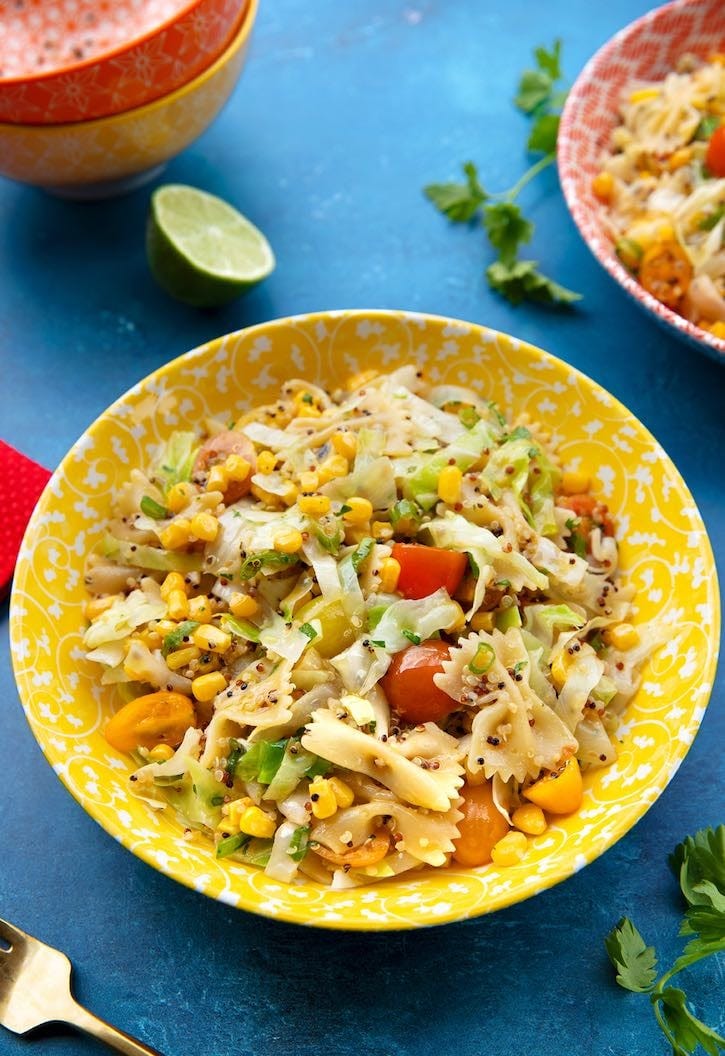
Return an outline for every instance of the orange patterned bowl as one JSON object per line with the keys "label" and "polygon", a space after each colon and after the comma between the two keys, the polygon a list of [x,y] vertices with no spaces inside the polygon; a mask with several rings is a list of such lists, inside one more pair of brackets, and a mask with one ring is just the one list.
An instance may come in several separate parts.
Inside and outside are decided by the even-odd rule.
{"label": "orange patterned bowl", "polygon": [[249,0],[245,16],[233,40],[218,59],[194,79],[168,95],[135,109],[93,120],[61,125],[37,125],[0,123],[0,175],[41,187],[62,196],[81,199],[99,198],[129,191],[156,175],[167,161],[187,147],[211,124],[231,94],[241,73],[257,11],[258,0]]}
{"label": "orange patterned bowl", "polygon": [[570,92],[562,115],[557,148],[560,181],[569,210],[587,245],[599,262],[615,280],[652,318],[678,337],[725,364],[725,341],[697,326],[666,306],[649,293],[624,266],[616,255],[613,241],[606,227],[604,211],[592,192],[592,180],[600,168],[601,156],[609,145],[612,132],[619,122],[619,103],[626,85],[634,79],[661,80],[674,68],[677,60],[688,52],[702,58],[722,47],[725,40],[725,5],[722,0],[674,0],[649,12],[614,35],[590,60],[581,72]]}
{"label": "orange patterned bowl", "polygon": [[0,4],[0,121],[23,124],[53,124],[76,122],[119,113],[160,98],[194,79],[225,50],[241,23],[247,0],[115,0],[111,3],[92,0],[25,0],[18,6]]}

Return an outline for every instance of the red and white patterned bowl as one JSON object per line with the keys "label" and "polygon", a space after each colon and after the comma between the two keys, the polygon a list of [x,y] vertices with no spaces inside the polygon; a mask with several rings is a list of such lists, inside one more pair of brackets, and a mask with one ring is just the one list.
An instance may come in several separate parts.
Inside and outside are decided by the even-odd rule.
{"label": "red and white patterned bowl", "polygon": [[603,208],[591,191],[591,180],[599,170],[602,152],[607,148],[612,131],[619,122],[618,106],[622,91],[628,82],[637,78],[649,80],[663,78],[685,52],[704,57],[725,47],[725,2],[721,0],[676,0],[646,14],[613,36],[586,64],[570,92],[563,112],[558,139],[558,164],[561,186],[572,216],[590,250],[607,271],[639,305],[670,330],[719,361],[725,364],[725,342],[684,319],[648,293],[618,260],[613,243],[603,224]]}

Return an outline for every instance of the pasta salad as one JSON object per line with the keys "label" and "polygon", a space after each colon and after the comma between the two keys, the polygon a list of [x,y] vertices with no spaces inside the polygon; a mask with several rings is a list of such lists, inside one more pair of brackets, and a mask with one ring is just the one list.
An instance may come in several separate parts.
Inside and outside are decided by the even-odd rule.
{"label": "pasta salad", "polygon": [[346,390],[331,393],[299,379],[286,383],[276,403],[258,407],[231,423],[205,420],[201,431],[176,431],[147,471],[134,468],[119,495],[102,546],[88,556],[85,647],[105,686],[114,686],[123,702],[104,729],[108,744],[136,760],[129,788],[155,808],[176,810],[188,839],[207,840],[217,856],[258,866],[280,882],[306,878],[343,889],[426,867],[512,865],[524,859],[529,837],[545,832],[551,818],[578,810],[582,797],[582,772],[610,765],[617,756],[616,729],[659,632],[630,624],[632,589],[619,581],[614,521],[583,470],[562,468],[549,436],[524,416],[509,424],[494,404],[459,386],[431,384],[413,366],[354,379]]}
{"label": "pasta salad", "polygon": [[665,305],[720,338],[725,338],[725,97],[725,54],[714,54],[705,63],[687,54],[663,81],[630,83],[625,92],[621,107],[621,122],[612,135],[611,148],[593,182],[593,192],[606,206],[605,219],[621,261],[636,276],[644,288]]}

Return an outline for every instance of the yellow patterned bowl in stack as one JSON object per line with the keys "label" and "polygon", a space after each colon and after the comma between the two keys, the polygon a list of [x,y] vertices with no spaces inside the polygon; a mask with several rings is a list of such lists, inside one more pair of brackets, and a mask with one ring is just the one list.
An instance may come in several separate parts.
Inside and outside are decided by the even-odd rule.
{"label": "yellow patterned bowl in stack", "polygon": [[[174,879],[231,905],[284,920],[330,928],[372,930],[408,928],[462,919],[508,906],[561,881],[602,853],[631,828],[662,792],[687,752],[704,712],[715,670],[719,630],[718,588],[712,552],[700,515],[678,472],[651,435],[625,407],[587,377],[543,351],[481,326],[419,314],[362,310],[313,314],[263,324],[216,340],[160,368],[111,406],[72,448],[52,478],[29,525],[17,569],[12,600],[11,641],[17,683],[31,728],[56,773],[88,813],[133,853]],[[668,642],[644,668],[641,687],[626,713],[617,763],[586,776],[584,806],[574,815],[557,819],[543,835],[532,839],[526,858],[518,866],[436,869],[362,888],[334,892],[310,882],[286,886],[243,864],[214,857],[211,845],[183,840],[182,828],[169,812],[151,817],[150,808],[127,792],[131,760],[111,749],[101,733],[117,702],[82,653],[84,554],[102,537],[111,494],[174,428],[192,427],[207,416],[228,420],[256,403],[273,401],[291,374],[334,388],[364,368],[390,370],[410,362],[420,365],[434,382],[470,385],[510,414],[526,412],[551,432],[565,462],[591,467],[596,489],[611,507],[622,529],[621,559],[626,578],[636,587],[636,621],[661,620],[669,630]]]}
{"label": "yellow patterned bowl in stack", "polygon": [[156,175],[167,161],[195,141],[213,121],[231,94],[242,71],[258,7],[258,0],[250,0],[238,30],[228,46],[212,64],[183,86],[145,105],[95,119],[62,124],[22,124],[0,123],[0,175],[72,198],[98,198],[130,190]]}

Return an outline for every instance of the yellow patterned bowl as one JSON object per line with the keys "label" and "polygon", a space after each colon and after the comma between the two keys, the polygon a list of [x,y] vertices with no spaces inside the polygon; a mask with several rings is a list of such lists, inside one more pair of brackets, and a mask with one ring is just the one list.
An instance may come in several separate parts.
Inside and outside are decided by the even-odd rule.
{"label": "yellow patterned bowl", "polygon": [[146,105],[97,119],[67,124],[35,125],[0,123],[0,175],[41,187],[62,196],[83,199],[105,197],[130,190],[156,176],[165,163],[195,141],[214,120],[231,94],[242,70],[258,6],[258,0],[251,0],[232,42],[213,64],[180,88]]}
{"label": "yellow patterned bowl", "polygon": [[[471,917],[515,903],[560,881],[598,856],[631,828],[662,792],[688,750],[704,712],[715,670],[720,623],[715,565],[703,523],[685,484],[659,445],[630,412],[591,380],[541,350],[480,326],[425,315],[363,310],[320,313],[267,323],[212,341],[157,370],[110,407],[71,449],[49,483],[29,524],[17,568],[11,606],[11,644],[18,687],[31,728],[56,773],[88,813],[134,854],[175,879],[226,903],[275,918],[330,928],[373,930],[409,928]],[[146,466],[155,448],[178,426],[211,417],[234,418],[256,401],[272,401],[290,375],[336,387],[358,370],[373,367],[389,370],[411,361],[421,365],[436,382],[470,384],[508,412],[525,411],[551,431],[565,460],[586,466],[618,519],[623,538],[621,563],[636,589],[636,621],[659,618],[671,629],[667,644],[645,668],[640,689],[625,716],[618,762],[585,778],[585,800],[578,814],[557,820],[542,836],[532,839],[526,860],[513,868],[437,869],[358,889],[335,892],[310,882],[287,887],[248,866],[216,858],[201,838],[187,843],[175,818],[158,814],[128,794],[129,759],[109,748],[101,732],[114,707],[111,687],[101,689],[95,666],[84,660],[81,643],[84,553],[101,538],[111,496],[134,466]]]}

